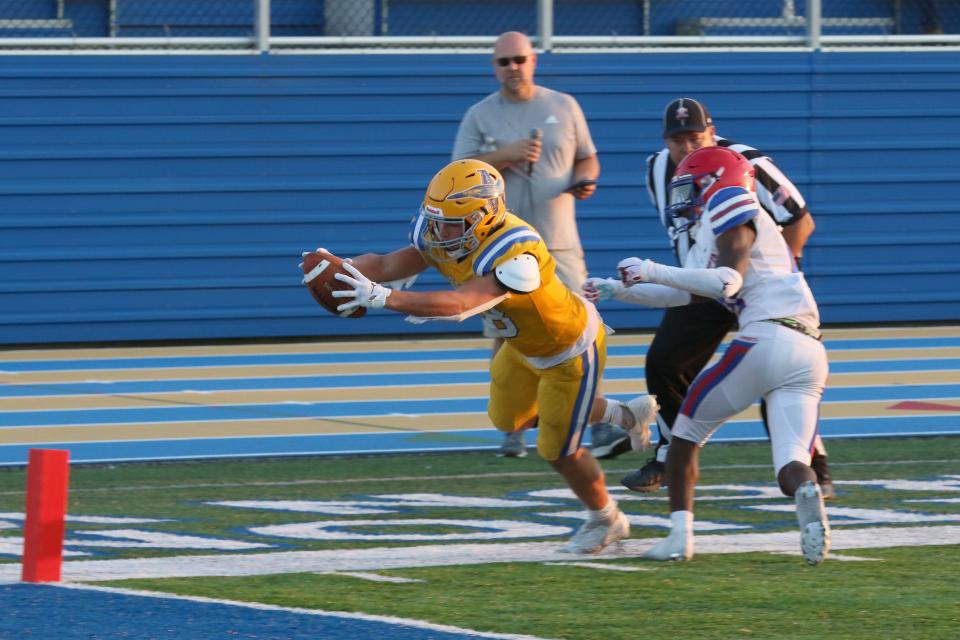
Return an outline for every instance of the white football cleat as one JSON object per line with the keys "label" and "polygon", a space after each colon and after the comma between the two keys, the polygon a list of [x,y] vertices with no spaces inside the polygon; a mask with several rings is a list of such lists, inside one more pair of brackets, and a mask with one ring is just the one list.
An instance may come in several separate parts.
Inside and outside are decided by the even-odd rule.
{"label": "white football cleat", "polygon": [[524,430],[519,430],[506,434],[497,453],[497,457],[502,457],[521,458],[526,457],[527,453]]}
{"label": "white football cleat", "polygon": [[823,561],[830,547],[830,529],[820,488],[814,481],[806,481],[796,490],[795,497],[797,518],[801,533],[801,549],[805,560],[809,565],[816,566]]}
{"label": "white football cleat", "polygon": [[577,531],[558,551],[562,553],[587,554],[596,553],[608,546],[629,536],[630,532],[630,524],[624,513],[618,510],[617,514],[612,522],[607,522],[600,520],[592,521],[588,520]]}
{"label": "white football cleat", "polygon": [[643,451],[650,447],[650,424],[655,421],[656,416],[659,406],[654,395],[643,395],[630,400],[624,405],[634,417],[635,423],[627,432],[630,437],[632,450],[637,451]]}
{"label": "white football cleat", "polygon": [[674,528],[671,532],[668,537],[663,539],[643,554],[643,558],[661,561],[678,560],[676,561],[690,560],[694,554],[694,537],[692,531]]}

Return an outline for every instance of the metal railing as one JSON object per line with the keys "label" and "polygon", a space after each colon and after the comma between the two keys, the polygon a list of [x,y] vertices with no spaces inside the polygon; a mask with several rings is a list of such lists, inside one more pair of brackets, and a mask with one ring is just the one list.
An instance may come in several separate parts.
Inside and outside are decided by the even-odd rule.
{"label": "metal railing", "polygon": [[[219,15],[216,0],[209,0],[195,25],[176,16],[170,18],[171,7],[191,4],[124,0],[103,0],[105,19],[88,29],[81,28],[71,0],[56,0],[55,15],[44,16],[23,15],[27,0],[5,0],[17,9],[4,13],[4,0],[0,0],[0,53],[31,53],[68,50],[83,52],[205,52],[255,54],[276,53],[361,53],[454,51],[461,52],[488,51],[495,39],[496,27],[485,23],[486,33],[394,35],[393,17],[413,5],[402,0],[316,0],[303,6],[320,7],[322,27],[308,29],[280,20],[270,0],[248,0],[249,6],[234,2],[222,7],[226,17]],[[853,47],[954,47],[960,45],[960,32],[903,33],[903,0],[891,0],[888,15],[823,17],[823,0],[806,0],[804,16],[796,12],[794,0],[783,0],[782,5],[764,4],[767,15],[757,15],[756,3],[739,0],[658,4],[658,0],[621,3],[639,15],[638,24],[624,26],[625,33],[574,34],[558,32],[558,10],[570,11],[569,3],[558,7],[554,0],[517,0],[512,5],[519,13],[504,21],[502,31],[525,20],[537,48],[542,51],[573,52],[649,50],[790,48],[811,50]],[[468,11],[470,3],[453,0],[433,7],[434,17]],[[695,17],[662,17],[667,7],[685,6]],[[140,9],[140,20],[124,20],[127,5]],[[925,0],[940,18],[938,0]],[[672,24],[673,33],[664,33],[666,23]],[[470,29],[456,24],[452,31]],[[211,35],[198,34],[205,27]],[[8,18],[13,12],[24,17]]]}

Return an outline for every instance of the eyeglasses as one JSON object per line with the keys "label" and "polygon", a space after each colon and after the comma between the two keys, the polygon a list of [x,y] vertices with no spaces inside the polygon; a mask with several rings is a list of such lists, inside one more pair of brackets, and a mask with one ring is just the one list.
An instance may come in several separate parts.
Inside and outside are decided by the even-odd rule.
{"label": "eyeglasses", "polygon": [[511,57],[505,57],[497,58],[496,61],[499,66],[504,67],[508,66],[512,62],[518,65],[524,65],[528,58],[527,56],[513,56]]}

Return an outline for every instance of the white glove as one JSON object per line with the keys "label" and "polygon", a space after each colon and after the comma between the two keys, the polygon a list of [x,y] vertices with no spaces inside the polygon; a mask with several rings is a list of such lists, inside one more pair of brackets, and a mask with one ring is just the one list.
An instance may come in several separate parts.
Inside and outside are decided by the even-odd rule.
{"label": "white glove", "polygon": [[623,284],[618,280],[611,278],[601,278],[591,277],[586,280],[582,287],[585,298],[590,302],[594,303],[615,298],[624,288]]}
{"label": "white glove", "polygon": [[651,271],[652,267],[655,263],[648,259],[642,259],[635,257],[630,257],[619,262],[617,268],[624,285],[629,286],[636,284],[650,281]]}
{"label": "white glove", "polygon": [[406,278],[384,282],[383,285],[392,289],[397,289],[399,290],[411,288],[418,278],[419,274],[415,274]]}
{"label": "white glove", "polygon": [[387,297],[391,296],[392,290],[377,283],[372,282],[350,263],[344,260],[342,268],[354,277],[339,273],[335,274],[335,278],[351,286],[352,290],[333,291],[331,295],[336,298],[354,298],[338,306],[337,310],[341,312],[351,310],[357,307],[381,308],[385,305]]}

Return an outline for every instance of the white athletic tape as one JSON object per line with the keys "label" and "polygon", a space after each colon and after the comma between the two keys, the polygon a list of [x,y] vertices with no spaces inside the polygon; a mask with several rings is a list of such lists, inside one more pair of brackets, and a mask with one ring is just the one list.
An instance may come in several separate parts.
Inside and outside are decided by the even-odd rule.
{"label": "white athletic tape", "polygon": [[310,282],[323,272],[330,264],[329,260],[324,259],[309,272],[305,274],[303,280],[303,284],[307,284]]}

